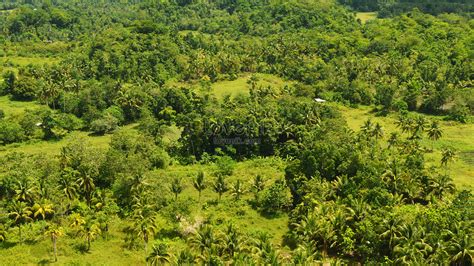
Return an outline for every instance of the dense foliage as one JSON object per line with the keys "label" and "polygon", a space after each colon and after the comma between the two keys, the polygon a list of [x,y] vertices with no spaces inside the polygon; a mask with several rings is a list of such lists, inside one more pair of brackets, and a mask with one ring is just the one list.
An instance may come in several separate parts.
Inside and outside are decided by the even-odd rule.
{"label": "dense foliage", "polygon": [[463,14],[470,17],[474,11],[474,6],[472,1],[466,0],[387,0],[339,0],[340,3],[350,6],[355,9],[361,11],[379,11],[379,16],[383,17],[388,16],[398,15],[402,13],[410,11],[416,8],[426,13],[437,15],[443,13],[456,13]]}
{"label": "dense foliage", "polygon": [[[107,150],[89,146],[86,139],[77,139],[64,146],[56,157],[12,153],[0,158],[0,209],[0,242],[8,241],[14,228],[18,228],[18,242],[24,242],[22,234],[28,225],[51,238],[55,256],[58,237],[83,238],[82,251],[93,249],[93,241],[100,236],[107,238],[110,224],[117,219],[125,223],[123,245],[128,249],[144,248],[149,264],[200,262],[207,265],[236,264],[308,264],[333,258],[349,262],[405,264],[436,264],[471,265],[473,256],[471,192],[455,188],[448,168],[456,153],[450,149],[443,150],[442,160],[435,165],[426,163],[425,154],[432,151],[422,140],[436,141],[444,135],[435,118],[429,120],[419,112],[442,116],[467,124],[474,110],[472,47],[473,43],[472,19],[454,14],[429,15],[422,12],[439,13],[447,8],[405,12],[404,1],[397,2],[393,18],[361,23],[343,6],[331,1],[142,1],[126,4],[121,1],[52,1],[46,4],[5,4],[0,19],[2,56],[43,57],[57,58],[52,64],[31,64],[4,71],[0,93],[18,101],[37,101],[44,106],[15,115],[0,114],[0,145],[40,140],[58,140],[77,130],[89,131],[96,135],[113,134]],[[203,209],[221,205],[224,197],[232,197],[233,204],[249,206],[265,217],[289,216],[288,229],[283,242],[276,246],[268,234],[246,234],[233,224],[212,216],[197,219],[191,215],[193,205]],[[385,132],[381,125],[368,120],[359,131],[349,130],[336,105],[316,102],[315,97],[352,106],[374,105],[375,112],[382,115],[398,111],[398,132]],[[278,158],[285,162],[284,179],[269,180],[257,175],[250,185],[239,180],[230,184],[236,163],[257,158]],[[248,94],[216,98],[211,87],[213,82],[236,79],[248,73]],[[160,177],[156,171],[178,165],[212,166],[213,172],[196,171],[187,179]],[[259,85],[256,73],[274,74],[294,82],[281,88]],[[173,254],[162,238],[183,240],[186,246]],[[195,199],[179,199],[185,187],[193,187],[200,195]],[[165,141],[165,131],[174,127],[180,131],[177,141]],[[213,191],[216,200],[200,202],[203,190]]]}

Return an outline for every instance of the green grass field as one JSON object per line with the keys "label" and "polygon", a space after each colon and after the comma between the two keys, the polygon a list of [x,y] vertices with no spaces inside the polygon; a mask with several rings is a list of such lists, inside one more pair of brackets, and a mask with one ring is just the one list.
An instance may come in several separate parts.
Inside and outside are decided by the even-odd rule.
{"label": "green grass field", "polygon": [[36,102],[18,101],[11,101],[8,96],[0,96],[0,109],[4,111],[6,116],[6,117],[15,116],[22,114],[24,111],[28,109],[33,110],[37,109],[41,107],[41,105]]}
{"label": "green grass field", "polygon": [[375,12],[358,12],[356,13],[356,17],[358,20],[359,18],[362,23],[366,23],[367,21],[372,20],[377,18],[377,13]]}
{"label": "green grass field", "polygon": [[61,148],[65,146],[74,139],[80,138],[84,138],[91,146],[102,149],[107,149],[110,143],[111,135],[99,136],[92,136],[87,132],[81,132],[77,131],[69,134],[64,138],[58,141],[54,140],[48,141],[32,141],[19,144],[11,144],[4,146],[0,146],[0,156],[4,155],[11,152],[20,152],[28,154],[47,154],[53,156],[59,155]]}
{"label": "green grass field", "polygon": [[35,65],[51,64],[58,63],[59,59],[55,58],[45,57],[31,57],[11,56],[7,56],[3,58],[2,58],[0,62],[0,64],[4,65],[9,64],[21,66],[25,66],[30,64]]}
{"label": "green grass field", "polygon": [[[457,153],[456,159],[449,167],[449,172],[457,185],[461,188],[472,189],[474,184],[474,153],[474,123],[464,124],[448,121],[443,121],[440,117],[428,116],[427,117],[434,120],[439,120],[443,133],[443,137],[439,140],[435,142],[428,140],[424,140],[424,145],[429,148],[433,147],[435,152],[427,154],[426,161],[430,164],[439,166],[441,158],[441,149],[444,147],[451,147],[455,149]],[[371,112],[372,108],[362,106],[357,109],[339,106],[350,128],[356,131],[360,131],[360,128],[367,119],[371,118],[373,122],[378,122],[384,127],[386,138],[391,132],[400,131],[396,127],[397,116],[393,114],[386,117],[378,117]]]}
{"label": "green grass field", "polygon": [[[251,76],[250,74],[239,77],[238,79],[231,81],[222,81],[213,83],[211,87],[213,92],[218,99],[222,99],[224,96],[229,95],[233,97],[240,94],[248,95],[249,93],[250,86],[247,82]],[[291,82],[287,82],[280,78],[276,76],[268,74],[256,74],[258,79],[257,86],[271,86],[277,89],[279,89],[287,85],[291,84]]]}

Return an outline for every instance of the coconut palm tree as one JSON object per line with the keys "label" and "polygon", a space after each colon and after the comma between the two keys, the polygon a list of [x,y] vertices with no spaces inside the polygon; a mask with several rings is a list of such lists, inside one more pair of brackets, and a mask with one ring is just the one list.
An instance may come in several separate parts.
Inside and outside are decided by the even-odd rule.
{"label": "coconut palm tree", "polygon": [[437,121],[433,121],[427,131],[428,138],[434,141],[436,141],[442,137],[443,133],[443,132],[439,126],[439,124]]}
{"label": "coconut palm tree", "polygon": [[168,248],[166,244],[162,243],[160,243],[160,244],[152,246],[152,250],[150,254],[146,257],[146,261],[150,264],[149,265],[155,266],[158,265],[162,265],[170,263],[171,259],[171,256],[169,252],[168,253]]}
{"label": "coconut palm tree", "polygon": [[54,214],[54,212],[53,205],[49,202],[45,200],[38,202],[33,205],[32,210],[35,218],[41,217],[42,220],[45,220],[46,218],[47,217]]}
{"label": "coconut palm tree", "polygon": [[402,133],[405,133],[410,127],[406,125],[409,124],[409,120],[407,116],[403,115],[400,115],[395,123],[396,126],[402,130]]}
{"label": "coconut palm tree", "polygon": [[101,233],[99,225],[95,223],[92,219],[87,219],[84,223],[80,225],[77,234],[85,238],[87,247],[87,250],[90,250],[91,242],[91,241],[95,240],[100,233]]}
{"label": "coconut palm tree", "polygon": [[323,256],[325,259],[328,253],[328,249],[334,245],[336,240],[335,225],[335,218],[334,211],[331,205],[321,205],[316,207],[306,215],[302,218],[300,222],[294,224],[296,231],[302,239],[304,241],[308,243],[312,243],[316,244],[321,243],[322,245]]}
{"label": "coconut palm tree", "polygon": [[147,216],[149,217],[136,218],[134,225],[135,229],[136,235],[143,240],[144,244],[145,252],[147,252],[148,244],[150,238],[153,238],[157,231],[157,226],[155,216]]}
{"label": "coconut palm tree", "polygon": [[198,191],[199,195],[199,203],[201,200],[201,195],[202,191],[206,189],[207,186],[205,182],[205,176],[203,172],[201,170],[197,175],[193,183],[194,188]]}
{"label": "coconut palm tree", "polygon": [[170,188],[170,190],[175,196],[175,200],[177,200],[179,194],[183,191],[184,187],[182,183],[180,178],[174,177],[176,178],[173,178]]}
{"label": "coconut palm tree", "polygon": [[218,243],[218,239],[214,233],[214,231],[212,227],[208,225],[204,225],[199,228],[199,229],[190,239],[191,245],[199,251],[201,255],[205,253],[207,250],[207,252],[211,252],[215,250],[215,247]]}
{"label": "coconut palm tree", "polygon": [[232,259],[235,255],[243,250],[243,246],[245,243],[245,241],[243,237],[232,223],[229,223],[225,228],[221,235],[221,243],[222,243],[221,247],[222,251],[228,258]]}
{"label": "coconut palm tree", "polygon": [[71,201],[72,200],[77,196],[78,184],[76,183],[77,177],[79,174],[79,172],[71,168],[65,168],[62,172],[60,177],[59,180],[59,188],[63,191],[65,196]]}
{"label": "coconut palm tree", "polygon": [[223,175],[219,174],[216,179],[213,185],[214,190],[217,194],[218,192],[218,201],[222,200],[221,199],[222,194],[229,190],[228,189],[225,179]]}
{"label": "coconut palm tree", "polygon": [[89,174],[85,173],[81,175],[80,176],[77,181],[82,192],[84,196],[89,207],[91,206],[92,195],[95,189],[95,186],[93,178],[89,175]]}
{"label": "coconut palm tree", "polygon": [[70,215],[69,218],[71,221],[70,226],[74,228],[78,228],[87,222],[86,221],[79,213],[74,213]]}
{"label": "coconut palm tree", "polygon": [[63,235],[63,229],[59,227],[50,225],[48,229],[46,230],[45,235],[49,236],[51,239],[53,247],[54,260],[57,261],[57,239]]}
{"label": "coconut palm tree", "polygon": [[256,261],[263,265],[279,265],[279,260],[280,254],[278,250],[274,247],[270,240],[270,237],[265,233],[259,233],[254,240],[254,242],[252,254],[254,254]]}
{"label": "coconut palm tree", "polygon": [[388,143],[388,148],[391,148],[397,146],[398,142],[399,144],[400,138],[399,133],[397,132],[392,132],[390,135],[390,136],[387,141]]}
{"label": "coconut palm tree", "polygon": [[396,238],[400,236],[401,232],[401,226],[403,225],[403,221],[400,217],[396,215],[391,215],[388,219],[384,219],[384,224],[383,222],[384,230],[381,235],[382,239],[387,239],[388,237],[388,243],[390,251],[392,251],[394,246],[395,246],[395,242]]}
{"label": "coconut palm tree", "polygon": [[426,261],[426,256],[431,253],[432,253],[433,249],[425,240],[426,235],[422,227],[419,226],[415,223],[408,223],[400,225],[400,235],[395,238],[396,245],[394,246],[393,253],[396,258],[395,262],[401,264],[399,263],[408,264],[419,264],[424,261]]}
{"label": "coconut palm tree", "polygon": [[317,253],[311,245],[300,245],[293,251],[292,258],[292,264],[295,265],[314,265],[314,261],[316,258]]}
{"label": "coconut palm tree", "polygon": [[264,190],[265,186],[264,180],[263,179],[261,175],[256,175],[253,181],[252,187],[253,193],[254,191],[255,200],[258,205],[259,202],[259,196],[260,192]]}
{"label": "coconut palm tree", "polygon": [[369,118],[370,119],[366,120],[361,128],[361,132],[365,138],[367,140],[368,140],[372,137],[373,127],[374,126],[371,119]]}
{"label": "coconut palm tree", "polygon": [[14,201],[11,207],[8,217],[13,220],[13,224],[17,226],[19,230],[19,236],[20,244],[22,241],[21,226],[24,224],[34,221],[31,217],[33,213],[32,214],[31,208],[26,205],[26,203],[18,201]]}
{"label": "coconut palm tree", "polygon": [[378,142],[379,139],[383,138],[384,134],[384,132],[382,126],[377,122],[373,128],[371,135],[375,137],[376,142]]}
{"label": "coconut palm tree", "polygon": [[187,248],[183,250],[181,250],[176,258],[176,264],[179,265],[193,265],[195,262],[196,258],[194,254]]}
{"label": "coconut palm tree", "polygon": [[239,180],[238,179],[232,187],[231,190],[232,197],[233,195],[236,201],[240,200],[241,196],[245,193],[245,190],[243,186],[241,181]]}
{"label": "coconut palm tree", "polygon": [[444,148],[442,151],[441,165],[447,167],[448,163],[454,161],[454,159],[456,155],[455,151],[449,148]]}
{"label": "coconut palm tree", "polygon": [[472,238],[472,234],[469,233],[469,229],[465,230],[462,223],[456,223],[451,230],[446,230],[445,234],[449,237],[448,246],[448,252],[450,256],[450,262],[454,265],[472,265],[474,252],[474,242]]}
{"label": "coconut palm tree", "polygon": [[24,177],[19,180],[17,184],[17,188],[15,191],[16,197],[14,198],[18,201],[32,203],[34,199],[35,195],[35,192],[34,187],[30,179],[26,177]]}
{"label": "coconut palm tree", "polygon": [[438,175],[435,177],[430,179],[429,184],[430,188],[429,188],[431,193],[440,200],[446,193],[453,193],[455,190],[455,185],[451,182],[453,181],[451,177],[450,176],[445,174],[446,175]]}
{"label": "coconut palm tree", "polygon": [[425,130],[427,126],[427,121],[425,117],[421,115],[418,115],[415,119],[411,129],[412,131],[412,138],[417,138],[422,135],[422,134]]}
{"label": "coconut palm tree", "polygon": [[2,224],[0,224],[0,242],[4,242],[6,240],[7,236],[7,231],[4,225]]}

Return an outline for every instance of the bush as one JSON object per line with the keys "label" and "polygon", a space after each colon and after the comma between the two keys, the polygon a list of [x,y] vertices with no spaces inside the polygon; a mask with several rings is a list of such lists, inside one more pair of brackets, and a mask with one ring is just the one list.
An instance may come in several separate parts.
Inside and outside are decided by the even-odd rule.
{"label": "bush", "polygon": [[109,115],[117,119],[118,123],[118,124],[122,124],[125,120],[125,118],[123,112],[121,108],[117,106],[112,106],[108,108],[104,111],[104,117]]}
{"label": "bush", "polygon": [[268,188],[263,191],[263,196],[261,202],[261,211],[266,214],[275,215],[287,209],[291,204],[290,192],[286,185],[284,181],[278,180]]}
{"label": "bush", "polygon": [[217,168],[216,175],[229,176],[231,176],[233,173],[235,167],[235,163],[233,159],[231,157],[227,156],[222,156],[217,159],[216,164]]}
{"label": "bush", "polygon": [[160,148],[156,148],[158,149],[153,150],[149,158],[150,161],[153,167],[161,169],[165,169],[169,164],[170,162],[170,158],[167,152],[164,150]]}
{"label": "bush", "polygon": [[103,135],[107,133],[109,133],[117,129],[119,121],[118,119],[113,116],[109,114],[106,114],[105,116],[99,119],[92,121],[90,128],[95,134]]}
{"label": "bush", "polygon": [[38,89],[38,82],[35,80],[31,78],[24,78],[15,82],[14,86],[11,90],[12,97],[16,100],[24,100],[28,101],[33,100],[36,96]]}
{"label": "bush", "polygon": [[457,121],[462,123],[466,123],[468,122],[470,113],[468,107],[464,105],[458,104],[456,104],[450,111],[449,115],[448,115],[447,119]]}
{"label": "bush", "polygon": [[42,125],[44,133],[44,138],[49,139],[54,138],[59,139],[63,137],[70,131],[77,130],[82,128],[82,120],[81,120],[73,115],[69,114],[59,113],[61,114],[56,114],[49,112],[44,115]]}
{"label": "bush", "polygon": [[14,122],[2,120],[0,120],[0,144],[7,144],[16,142],[20,142],[25,138],[23,130],[19,124]]}
{"label": "bush", "polygon": [[1,108],[0,110],[0,119],[3,119],[5,117],[5,113]]}

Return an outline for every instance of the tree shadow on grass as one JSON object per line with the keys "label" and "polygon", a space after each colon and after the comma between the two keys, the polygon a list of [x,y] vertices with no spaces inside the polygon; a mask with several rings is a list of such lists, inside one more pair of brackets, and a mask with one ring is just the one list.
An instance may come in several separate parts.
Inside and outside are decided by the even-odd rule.
{"label": "tree shadow on grass", "polygon": [[0,242],[0,249],[8,249],[16,246],[19,243],[7,241],[3,241],[5,242]]}
{"label": "tree shadow on grass", "polygon": [[40,260],[40,262],[39,260],[37,264],[40,265],[48,265],[52,263],[53,262],[49,259],[45,259],[47,258],[43,259]]}
{"label": "tree shadow on grass", "polygon": [[89,251],[86,244],[84,243],[79,243],[75,245],[74,244],[74,249],[78,252],[82,254],[89,253]]}

